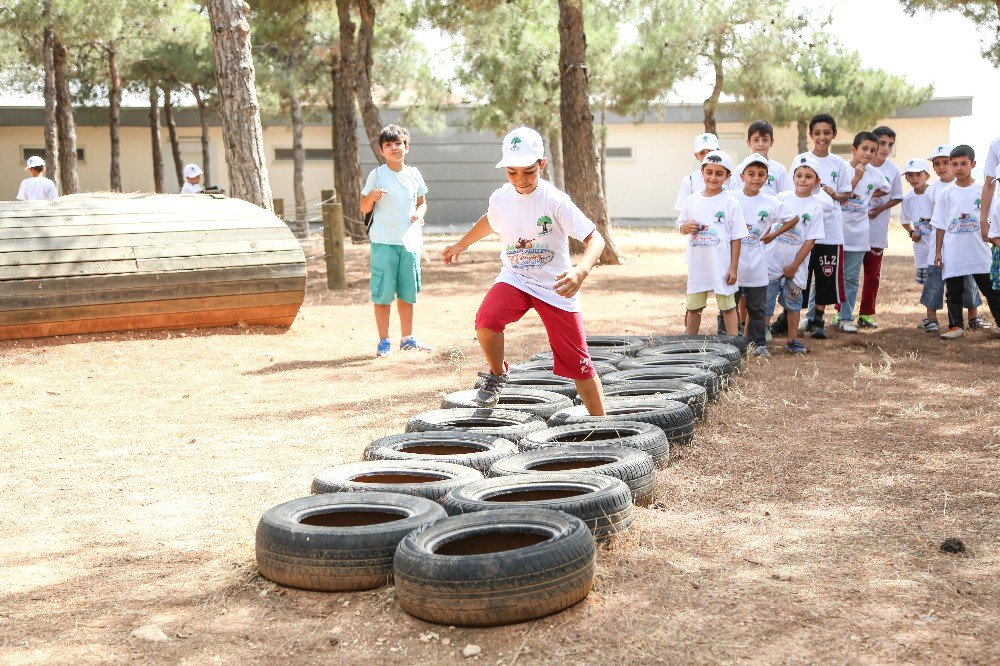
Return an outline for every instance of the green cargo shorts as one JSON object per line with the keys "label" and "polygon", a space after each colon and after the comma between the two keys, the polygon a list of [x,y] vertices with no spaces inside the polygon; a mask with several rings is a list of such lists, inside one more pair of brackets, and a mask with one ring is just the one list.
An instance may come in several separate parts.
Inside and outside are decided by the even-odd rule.
{"label": "green cargo shorts", "polygon": [[417,295],[421,289],[420,259],[418,254],[407,251],[403,246],[377,243],[371,243],[370,270],[370,292],[373,303],[383,305],[391,304],[397,298],[408,303],[416,303]]}

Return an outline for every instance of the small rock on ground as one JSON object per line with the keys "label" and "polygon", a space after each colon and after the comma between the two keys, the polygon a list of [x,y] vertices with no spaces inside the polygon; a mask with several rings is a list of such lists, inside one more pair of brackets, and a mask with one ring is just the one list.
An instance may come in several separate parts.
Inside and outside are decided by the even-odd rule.
{"label": "small rock on ground", "polygon": [[168,641],[168,637],[159,626],[151,624],[139,627],[132,631],[132,636],[140,639],[157,642]]}
{"label": "small rock on ground", "polygon": [[463,657],[470,658],[481,654],[482,650],[480,646],[473,644],[467,644],[463,650]]}

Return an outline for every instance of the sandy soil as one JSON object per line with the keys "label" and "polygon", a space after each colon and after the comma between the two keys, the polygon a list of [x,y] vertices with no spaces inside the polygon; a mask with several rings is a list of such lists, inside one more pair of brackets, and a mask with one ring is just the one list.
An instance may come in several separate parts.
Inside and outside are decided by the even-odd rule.
{"label": "sandy soil", "polygon": [[[913,328],[921,316],[905,239],[895,235],[880,301],[882,330],[812,343],[809,357],[746,362],[747,371],[661,475],[655,507],[641,511],[634,530],[599,554],[599,577],[591,597],[571,610],[537,622],[488,630],[437,628],[402,613],[390,587],[375,592],[331,595],[282,589],[256,576],[253,549],[255,523],[265,508],[307,493],[314,472],[328,465],[356,460],[371,439],[401,431],[410,414],[437,407],[442,392],[468,387],[481,366],[470,322],[496,270],[495,244],[472,253],[458,268],[427,267],[417,330],[437,351],[373,360],[375,337],[366,295],[365,250],[350,247],[350,290],[327,293],[314,246],[308,301],[290,331],[241,330],[102,335],[5,343],[0,350],[0,661],[8,664],[106,662],[352,664],[460,661],[465,644],[481,645],[479,661],[493,663],[695,662],[998,663],[1000,636],[1000,341],[981,334],[948,344]],[[630,264],[596,270],[583,291],[590,333],[680,333],[685,277],[677,236],[652,232],[622,233],[618,237]],[[531,314],[509,337],[513,359],[545,348],[544,332]],[[962,537],[969,550],[964,556],[942,553],[938,546],[945,537]],[[169,639],[155,643],[132,635],[135,629],[153,624]]]}

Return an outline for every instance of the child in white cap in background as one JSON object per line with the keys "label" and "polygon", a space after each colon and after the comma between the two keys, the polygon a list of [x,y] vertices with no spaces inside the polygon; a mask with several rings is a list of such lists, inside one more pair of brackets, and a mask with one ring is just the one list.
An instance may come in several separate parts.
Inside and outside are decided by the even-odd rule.
{"label": "child in white cap in background", "polygon": [[704,158],[709,152],[721,150],[718,137],[711,133],[702,133],[695,137],[693,149],[695,159],[700,166],[682,180],[673,209],[679,213],[682,209],[687,197],[694,193],[703,191],[705,187],[705,182],[702,175],[701,165]]}
{"label": "child in white cap in background", "polygon": [[199,165],[191,163],[184,166],[183,173],[186,182],[182,185],[181,194],[199,194],[204,192],[204,188],[201,183],[201,178],[204,172]]}
{"label": "child in white cap in background", "polygon": [[27,159],[25,170],[32,174],[21,182],[16,199],[21,201],[36,200],[53,200],[59,197],[54,182],[43,175],[45,168],[45,161],[40,156],[32,156]]}

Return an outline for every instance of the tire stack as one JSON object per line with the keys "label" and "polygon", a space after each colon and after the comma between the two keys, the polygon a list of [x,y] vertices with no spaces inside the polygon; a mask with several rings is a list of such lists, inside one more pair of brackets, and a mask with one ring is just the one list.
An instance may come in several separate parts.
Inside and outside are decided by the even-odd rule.
{"label": "tire stack", "polygon": [[630,527],[635,507],[652,503],[657,469],[667,466],[671,447],[691,443],[695,424],[738,372],[742,350],[720,339],[603,337],[588,338],[596,368],[605,385],[607,417],[590,417],[579,401],[574,382],[553,374],[551,351],[514,366],[496,409],[477,408],[474,389],[445,394],[439,409],[414,415],[403,433],[380,438],[365,448],[362,461],[321,470],[313,479],[310,496],[283,503],[265,512],[257,526],[256,547],[259,573],[280,585],[316,591],[366,590],[394,583],[403,610],[425,621],[451,625],[486,626],[525,621],[558,612],[587,597],[593,581],[597,544]]}

